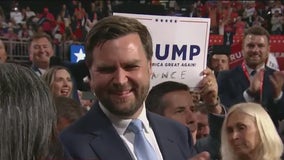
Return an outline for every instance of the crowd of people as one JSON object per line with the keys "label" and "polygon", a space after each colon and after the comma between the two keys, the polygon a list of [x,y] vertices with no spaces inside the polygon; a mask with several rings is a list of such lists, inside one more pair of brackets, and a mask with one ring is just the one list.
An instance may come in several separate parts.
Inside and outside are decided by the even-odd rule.
{"label": "crowd of people", "polygon": [[[51,65],[53,53],[51,40],[49,34],[39,33],[33,37],[30,44],[30,56],[33,63],[30,67],[9,63],[1,63],[0,70],[1,121],[0,148],[2,159],[40,159],[44,158],[53,159],[59,158],[74,159],[157,159],[218,159],[235,160],[240,159],[257,160],[279,160],[283,153],[283,145],[279,130],[279,123],[284,118],[283,103],[283,95],[284,73],[280,71],[273,71],[264,65],[269,53],[269,34],[263,27],[255,26],[248,29],[244,35],[243,51],[245,59],[240,66],[230,70],[225,67],[208,68],[202,71],[203,77],[198,86],[199,90],[196,97],[187,85],[170,81],[159,84],[150,89],[151,61],[153,53],[151,36],[147,28],[135,19],[117,16],[109,16],[98,22],[89,32],[86,41],[86,52],[85,67],[68,65],[63,62],[55,66]],[[81,81],[76,81],[72,72],[72,67],[82,71],[87,70],[88,74],[82,77],[87,78],[86,84],[95,98],[91,103],[89,108],[84,108],[78,96],[77,85]],[[207,125],[199,118],[198,112],[202,112],[207,119]],[[205,134],[200,128],[201,124],[209,128]],[[107,153],[111,147],[112,154]],[[217,60],[212,58],[212,62]],[[216,63],[222,65],[225,63]]]}
{"label": "crowd of people", "polygon": [[57,7],[58,13],[55,8],[51,10],[48,5],[43,8],[39,11],[34,10],[36,6],[31,5],[33,4],[23,6],[16,1],[10,5],[10,9],[8,15],[4,13],[4,9],[0,6],[0,37],[6,39],[10,39],[15,40],[19,39],[26,40],[30,39],[35,33],[42,32],[48,33],[54,40],[54,42],[59,43],[67,41],[77,41],[81,42],[85,39],[86,34],[90,29],[96,22],[104,17],[109,16],[111,8],[110,1],[103,1],[95,0],[83,6],[81,1],[75,0],[67,4],[62,2],[61,1]]}
{"label": "crowd of people", "polygon": [[[34,6],[19,6],[17,1],[11,6],[8,17],[0,6],[0,37],[7,39],[28,39],[36,32],[46,32],[52,36],[56,42],[60,43],[66,41],[83,41],[87,33],[97,21],[107,16],[112,15],[113,9],[117,5],[123,2],[109,0],[105,1],[93,0],[82,4],[82,2],[78,0],[74,0],[69,3],[60,3],[60,9],[58,5],[58,12],[51,12],[47,5],[40,11],[34,11]],[[284,16],[283,18],[284,8],[281,0],[271,1],[203,1],[199,0],[193,1],[183,4],[179,1],[171,0],[167,2],[158,1],[148,2],[151,4],[142,4],[145,5],[163,5],[165,12],[160,14],[169,15],[191,17],[197,17],[210,18],[211,22],[211,34],[216,34],[225,35],[223,34],[229,32],[235,35],[243,35],[244,30],[252,26],[262,26],[268,30],[272,34],[282,34],[283,30]],[[129,11],[123,10],[127,12],[132,11],[131,6],[130,6]],[[131,2],[125,1],[125,5]],[[137,11],[137,13],[143,13],[143,11]],[[142,1],[140,2],[136,1],[136,3],[142,3]],[[144,14],[148,14],[146,10]]]}
{"label": "crowd of people", "polygon": [[243,63],[230,70],[228,66],[228,55],[230,50],[223,46],[214,46],[208,60],[208,68],[202,71],[203,78],[198,85],[198,90],[193,90],[186,84],[170,81],[164,82],[150,88],[152,69],[153,43],[149,30],[136,19],[118,16],[106,16],[94,24],[87,33],[84,43],[86,47],[86,58],[78,63],[72,63],[55,58],[54,43],[51,35],[45,32],[37,32],[30,38],[29,47],[29,55],[32,63],[29,67],[7,62],[7,53],[4,46],[0,40],[0,149],[0,158],[9,160],[16,159],[22,160],[43,159],[61,159],[146,160],[178,159],[185,160],[280,160],[283,153],[283,146],[281,126],[284,118],[284,72],[269,68],[266,64],[270,49],[270,33],[262,26],[252,26],[247,28],[243,35],[242,49],[244,57]]}
{"label": "crowd of people", "polygon": [[[69,44],[77,43],[78,44],[83,43],[90,28],[101,19],[110,15],[114,12],[138,13],[151,14],[150,6],[162,6],[163,10],[161,14],[154,12],[153,14],[190,17],[199,17],[210,18],[210,34],[237,36],[243,36],[244,31],[249,27],[254,26],[262,26],[271,34],[281,35],[283,32],[283,18],[284,8],[281,0],[277,0],[272,2],[268,1],[205,1],[199,0],[181,3],[181,1],[171,0],[167,2],[163,1],[113,1],[109,0],[105,1],[93,0],[85,1],[73,0],[68,3],[65,1],[60,2],[54,9],[47,5],[36,9],[33,5],[26,3],[22,4],[16,1],[9,6],[9,9],[4,9],[10,13],[5,13],[3,8],[0,7],[0,38],[5,40],[5,45],[9,46],[10,56],[8,55],[9,60],[21,60],[25,63],[29,63],[27,56],[21,55],[28,55],[27,42],[33,35],[39,32],[43,32],[47,33],[52,37],[53,43],[56,47],[55,54],[63,59],[69,59]],[[120,7],[124,5],[128,8]],[[136,12],[133,8],[137,8]],[[13,43],[17,41],[21,43]],[[144,8],[149,8],[148,10]]]}
{"label": "crowd of people", "polygon": [[271,1],[201,1],[192,2],[186,10],[181,13],[181,7],[177,5],[173,5],[173,7],[170,11],[169,15],[179,15],[191,17],[197,17],[210,18],[211,22],[210,28],[212,34],[218,34],[223,35],[228,32],[234,35],[242,36],[246,29],[252,26],[261,26],[267,29],[269,33],[274,34],[283,34],[283,25],[284,21],[283,12],[283,2],[279,0]]}

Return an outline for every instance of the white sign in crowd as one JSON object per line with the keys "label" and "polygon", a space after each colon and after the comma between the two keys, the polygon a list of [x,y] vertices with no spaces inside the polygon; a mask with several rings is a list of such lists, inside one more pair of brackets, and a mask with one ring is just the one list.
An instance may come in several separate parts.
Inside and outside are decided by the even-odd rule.
{"label": "white sign in crowd", "polygon": [[180,82],[186,84],[191,88],[196,88],[199,82],[202,78],[201,71],[205,69],[207,65],[207,54],[210,30],[210,18],[196,18],[184,17],[162,16],[136,14],[114,13],[114,15],[117,15],[134,18],[136,19],[146,26],[150,32],[153,40],[153,55],[152,64],[153,74],[151,80],[151,87],[165,81],[175,81]]}

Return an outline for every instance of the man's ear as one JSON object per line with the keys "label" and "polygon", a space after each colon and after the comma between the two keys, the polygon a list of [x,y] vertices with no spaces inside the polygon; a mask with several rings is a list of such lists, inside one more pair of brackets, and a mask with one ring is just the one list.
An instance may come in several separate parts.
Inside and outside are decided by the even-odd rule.
{"label": "man's ear", "polygon": [[271,45],[269,43],[268,47],[268,51],[267,58],[268,58],[270,53],[270,49]]}
{"label": "man's ear", "polygon": [[33,54],[31,54],[31,51],[29,55],[29,60],[32,61],[33,59]]}
{"label": "man's ear", "polygon": [[148,62],[149,68],[149,72],[151,76],[153,74],[152,67],[152,60],[149,60]]}

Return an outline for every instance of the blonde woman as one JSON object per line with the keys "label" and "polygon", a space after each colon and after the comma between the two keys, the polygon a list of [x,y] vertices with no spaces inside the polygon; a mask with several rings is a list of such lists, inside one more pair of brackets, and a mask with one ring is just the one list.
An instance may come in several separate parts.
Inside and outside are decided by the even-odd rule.
{"label": "blonde woman", "polygon": [[54,66],[50,68],[42,75],[43,80],[46,82],[54,96],[57,97],[57,96],[72,97],[73,84],[70,72],[69,73],[68,69],[62,66]]}
{"label": "blonde woman", "polygon": [[225,118],[222,129],[221,152],[223,160],[280,160],[283,150],[283,145],[279,135],[270,117],[261,105],[254,103],[240,103],[231,107],[226,118]]}

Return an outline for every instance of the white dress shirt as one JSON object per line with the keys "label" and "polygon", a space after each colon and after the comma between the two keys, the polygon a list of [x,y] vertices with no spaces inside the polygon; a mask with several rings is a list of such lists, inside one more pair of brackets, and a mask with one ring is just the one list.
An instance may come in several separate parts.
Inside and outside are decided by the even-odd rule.
{"label": "white dress shirt", "polygon": [[[243,96],[247,103],[248,102],[254,102],[255,100],[255,98],[248,95],[248,92],[247,94],[246,89],[243,93]],[[250,74],[252,73],[254,69],[251,68],[246,65],[246,68],[248,73],[250,77],[249,76],[250,82],[252,80],[253,76]],[[265,68],[265,65],[262,66],[256,70],[256,73],[260,71],[260,70]]]}
{"label": "white dress shirt", "polygon": [[[99,105],[102,110],[112,123],[112,124],[123,141],[127,147],[129,152],[134,160],[138,160],[137,159],[134,152],[134,140],[135,134],[127,130],[127,128],[130,123],[132,119],[121,119],[115,115],[109,112],[102,104],[103,103],[99,103]],[[143,131],[145,135],[146,138],[154,149],[155,153],[156,151],[157,160],[163,160],[162,154],[161,153],[154,133],[150,125],[146,115],[145,103],[144,102],[142,107],[143,107],[142,111],[138,117],[137,119],[141,120],[143,124]]]}
{"label": "white dress shirt", "polygon": [[[243,96],[247,103],[248,102],[254,102],[255,100],[255,98],[248,95],[248,92],[247,94],[246,89],[243,93]],[[252,77],[251,73],[254,69],[249,68],[246,64],[246,68],[250,76],[249,79],[250,77],[250,81],[251,80],[253,76]],[[283,95],[283,93],[282,91],[278,97],[274,99],[275,102],[281,99]],[[265,65],[262,66],[255,71],[257,72],[261,71],[260,70],[265,68]]]}

